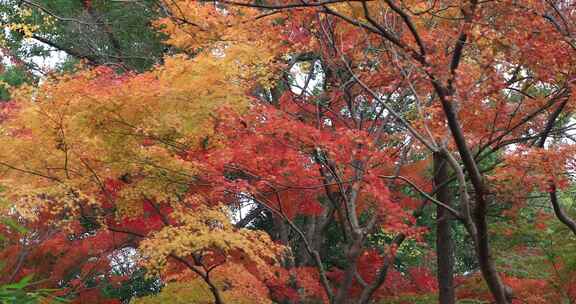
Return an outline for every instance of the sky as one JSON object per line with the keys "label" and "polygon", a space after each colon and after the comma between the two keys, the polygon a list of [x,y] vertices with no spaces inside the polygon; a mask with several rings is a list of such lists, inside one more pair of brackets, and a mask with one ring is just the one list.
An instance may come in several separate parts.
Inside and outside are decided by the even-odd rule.
{"label": "sky", "polygon": [[[61,51],[53,50],[50,54],[50,56],[35,56],[30,59],[30,61],[41,69],[43,73],[36,71],[35,72],[39,77],[55,68],[59,64],[65,61],[67,54]],[[0,62],[5,66],[10,66],[13,64],[8,56],[4,52],[1,48],[0,50]],[[29,38],[26,42],[29,48],[36,45],[44,45],[48,50],[50,47],[44,44],[33,39]],[[4,29],[5,35],[9,35],[10,34],[8,29]]]}

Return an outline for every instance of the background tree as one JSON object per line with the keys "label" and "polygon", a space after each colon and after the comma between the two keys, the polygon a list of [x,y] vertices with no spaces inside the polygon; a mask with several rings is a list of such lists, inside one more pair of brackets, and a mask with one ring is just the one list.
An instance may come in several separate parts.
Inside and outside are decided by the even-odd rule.
{"label": "background tree", "polygon": [[0,3],[0,23],[9,29],[2,34],[4,47],[2,52],[25,64],[28,69],[38,72],[44,72],[38,64],[39,58],[51,59],[65,56],[65,61],[77,62],[83,60],[92,65],[108,65],[127,70],[142,71],[161,61],[163,54],[168,50],[162,45],[159,33],[150,27],[151,22],[162,16],[162,10],[158,8],[156,1],[39,1],[35,0],[17,1],[8,0]]}

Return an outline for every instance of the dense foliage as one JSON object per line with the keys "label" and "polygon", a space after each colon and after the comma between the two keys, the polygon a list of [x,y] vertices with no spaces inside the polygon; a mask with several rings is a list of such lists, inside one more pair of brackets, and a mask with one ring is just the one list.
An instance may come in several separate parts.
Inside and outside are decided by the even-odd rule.
{"label": "dense foliage", "polygon": [[[27,1],[0,1],[0,17],[5,28],[2,53],[11,60],[3,70],[0,145],[1,194],[0,255],[0,300],[9,303],[228,303],[576,303],[576,204],[573,196],[576,147],[573,116],[576,88],[576,2],[544,0],[511,1],[345,0],[290,1]],[[39,75],[33,56],[45,55],[50,48],[66,53],[66,63]]]}

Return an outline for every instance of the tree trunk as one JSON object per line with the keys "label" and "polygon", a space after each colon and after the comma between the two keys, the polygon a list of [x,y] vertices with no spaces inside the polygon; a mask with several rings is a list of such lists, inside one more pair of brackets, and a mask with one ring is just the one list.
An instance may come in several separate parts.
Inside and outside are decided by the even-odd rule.
{"label": "tree trunk", "polygon": [[[437,206],[437,236],[436,243],[438,272],[437,270],[437,278],[439,286],[439,304],[455,304],[455,296],[453,275],[454,261],[454,243],[452,238],[450,213],[444,208]],[[437,189],[436,196],[438,200],[451,207],[449,188],[444,183],[448,180],[447,163],[439,153],[434,153],[434,173],[435,171],[434,182],[435,185],[443,185],[441,188]]]}

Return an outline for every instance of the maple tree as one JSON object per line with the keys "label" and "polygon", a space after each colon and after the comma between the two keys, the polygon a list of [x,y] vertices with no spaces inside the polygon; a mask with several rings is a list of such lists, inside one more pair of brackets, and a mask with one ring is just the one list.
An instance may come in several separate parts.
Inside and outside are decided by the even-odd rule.
{"label": "maple tree", "polygon": [[[570,197],[575,151],[571,132],[576,74],[574,25],[576,5],[573,1],[338,1],[177,1],[161,2],[164,17],[152,23],[181,54],[168,56],[148,72],[120,72],[108,67],[86,67],[73,74],[50,75],[40,86],[26,86],[14,91],[3,109],[0,159],[5,213],[29,229],[25,236],[9,229],[0,256],[13,270],[0,281],[11,284],[34,272],[44,288],[61,288],[57,295],[79,303],[167,303],[374,303],[454,303],[458,300],[491,301],[498,303],[546,303],[576,300],[574,254],[576,226]],[[135,279],[146,286],[123,298],[113,293]]]}

